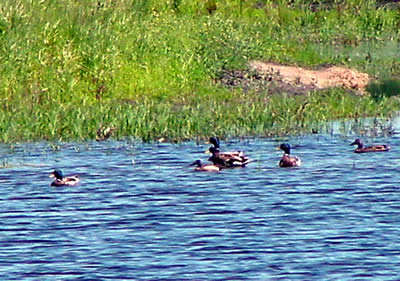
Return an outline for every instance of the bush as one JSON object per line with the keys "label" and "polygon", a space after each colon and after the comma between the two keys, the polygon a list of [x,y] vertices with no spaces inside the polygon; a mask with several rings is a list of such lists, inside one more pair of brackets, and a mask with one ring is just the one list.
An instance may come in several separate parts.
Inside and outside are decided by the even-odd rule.
{"label": "bush", "polygon": [[367,86],[367,90],[370,94],[372,98],[373,99],[378,102],[382,100],[382,99],[386,97],[390,97],[400,95],[400,80],[394,79],[389,79],[385,80],[376,82],[372,82]]}

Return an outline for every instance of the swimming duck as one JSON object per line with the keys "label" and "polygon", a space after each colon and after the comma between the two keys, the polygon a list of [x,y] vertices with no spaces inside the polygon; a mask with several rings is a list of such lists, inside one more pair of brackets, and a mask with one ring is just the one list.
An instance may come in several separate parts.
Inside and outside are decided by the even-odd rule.
{"label": "swimming duck", "polygon": [[210,147],[209,151],[212,155],[208,160],[221,167],[243,167],[247,165],[250,161],[248,157],[241,151],[221,152],[220,149],[220,145],[219,138],[217,137],[211,137],[209,141],[209,142],[215,146],[211,147]]}
{"label": "swimming duck", "polygon": [[284,151],[284,153],[282,157],[279,162],[279,166],[282,167],[297,167],[301,166],[301,159],[295,156],[291,156],[290,153],[291,148],[289,144],[288,143],[284,143],[280,145],[279,148],[280,149]]}
{"label": "swimming duck", "polygon": [[210,164],[202,164],[201,160],[197,160],[190,165],[192,166],[198,166],[195,169],[195,171],[219,171],[222,169],[219,166]]}
{"label": "swimming duck", "polygon": [[61,170],[57,169],[58,170],[54,170],[50,176],[51,177],[55,178],[55,179],[51,184],[51,186],[73,186],[78,184],[80,180],[78,176],[74,175],[76,176],[63,177],[63,174]]}
{"label": "swimming duck", "polygon": [[212,147],[211,146],[209,150],[212,155],[208,160],[212,162],[213,162],[213,164],[218,166],[222,168],[245,167],[250,161],[249,158],[245,156],[243,152],[239,151],[233,152],[220,152],[219,148]]}
{"label": "swimming duck", "polygon": [[357,139],[352,143],[349,145],[357,145],[358,147],[353,151],[356,153],[377,152],[389,151],[392,148],[388,145],[376,145],[364,147],[364,145],[361,139]]}

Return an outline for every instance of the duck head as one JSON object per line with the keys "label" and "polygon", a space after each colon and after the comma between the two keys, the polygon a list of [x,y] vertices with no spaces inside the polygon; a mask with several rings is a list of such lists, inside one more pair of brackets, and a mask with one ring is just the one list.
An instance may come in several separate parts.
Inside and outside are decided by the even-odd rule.
{"label": "duck head", "polygon": [[197,160],[193,162],[190,166],[196,166],[201,167],[202,163],[201,160]]}
{"label": "duck head", "polygon": [[350,146],[355,145],[359,146],[358,147],[358,148],[362,148],[363,147],[363,143],[361,139],[357,139],[352,143],[351,142]]}
{"label": "duck head", "polygon": [[291,147],[290,146],[288,143],[282,143],[279,148],[285,152],[286,154],[290,154]]}
{"label": "duck head", "polygon": [[218,137],[210,137],[209,142],[214,145],[215,148],[219,148],[220,146],[220,142]]}
{"label": "duck head", "polygon": [[62,180],[63,178],[63,174],[61,170],[57,169],[56,170],[55,169],[51,175],[52,176],[56,178],[57,179],[58,179]]}

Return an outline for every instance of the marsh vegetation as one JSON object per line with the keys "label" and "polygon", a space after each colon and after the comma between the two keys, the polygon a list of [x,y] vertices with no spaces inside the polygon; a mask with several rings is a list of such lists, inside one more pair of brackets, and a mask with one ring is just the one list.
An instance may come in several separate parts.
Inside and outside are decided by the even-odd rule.
{"label": "marsh vegetation", "polygon": [[[42,140],[95,139],[99,128],[114,128],[112,137],[119,138],[128,136],[148,142],[162,137],[168,140],[181,140],[212,135],[233,136],[288,134],[320,130],[328,120],[371,116],[389,117],[399,109],[397,82],[400,76],[400,62],[399,41],[400,29],[399,4],[386,1],[241,1],[196,1],[177,0],[169,1],[121,0],[117,1],[5,0],[0,8],[0,142]],[[311,67],[329,64],[346,66],[366,73],[377,79],[371,87],[372,97],[361,97],[343,89],[328,89],[294,96],[289,93],[227,87],[219,82],[227,71],[246,69],[248,61],[255,59]]]}

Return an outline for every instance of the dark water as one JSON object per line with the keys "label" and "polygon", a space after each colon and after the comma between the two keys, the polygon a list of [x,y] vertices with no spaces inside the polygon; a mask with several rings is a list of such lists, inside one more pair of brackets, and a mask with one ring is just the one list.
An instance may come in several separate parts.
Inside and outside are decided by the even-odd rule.
{"label": "dark water", "polygon": [[[182,144],[144,144],[131,142],[75,143],[60,144],[58,149],[47,143],[26,144],[0,147],[3,162],[9,166],[0,170],[0,274],[2,280],[400,280],[400,140],[397,133],[388,138],[378,137],[367,141],[377,143],[387,143],[393,146],[392,152],[361,155],[354,154],[349,144],[354,138],[334,134],[308,136],[288,139],[294,148],[292,152],[303,159],[302,168],[288,169],[276,167],[282,152],[274,150],[281,140],[267,139],[236,140],[222,143],[224,149],[244,149],[249,156],[257,161],[242,169],[227,170],[217,173],[194,172],[188,164],[199,158],[205,160],[207,144],[191,142]],[[50,186],[49,172],[56,167],[62,168],[65,174],[78,173],[83,181],[78,187],[55,188]]]}

